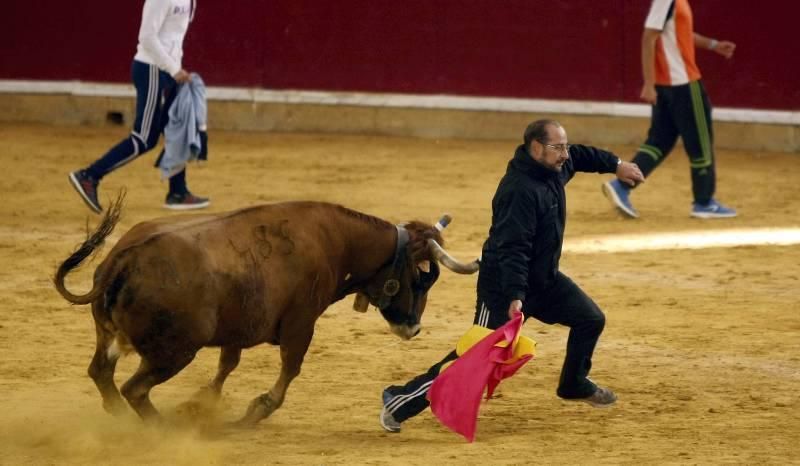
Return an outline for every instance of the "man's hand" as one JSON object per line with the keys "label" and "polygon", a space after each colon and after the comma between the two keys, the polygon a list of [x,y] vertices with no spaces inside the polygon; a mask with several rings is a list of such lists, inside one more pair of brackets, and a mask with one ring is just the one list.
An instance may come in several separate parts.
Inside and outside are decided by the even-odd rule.
{"label": "man's hand", "polygon": [[617,166],[616,175],[619,180],[631,186],[635,186],[645,181],[645,179],[639,167],[635,163],[623,162]]}
{"label": "man's hand", "polygon": [[645,83],[642,87],[640,94],[640,99],[652,105],[656,105],[657,95],[655,85],[651,84]]}
{"label": "man's hand", "polygon": [[732,58],[736,47],[735,43],[728,41],[723,40],[716,43],[715,48],[714,46],[713,51],[723,56],[727,59]]}
{"label": "man's hand", "polygon": [[510,303],[510,305],[508,311],[508,315],[509,319],[513,319],[514,317],[514,313],[517,312],[522,312],[522,301],[520,300],[515,300]]}
{"label": "man's hand", "polygon": [[190,75],[185,69],[181,69],[172,77],[179,83],[185,83],[190,81],[191,80],[191,76]]}

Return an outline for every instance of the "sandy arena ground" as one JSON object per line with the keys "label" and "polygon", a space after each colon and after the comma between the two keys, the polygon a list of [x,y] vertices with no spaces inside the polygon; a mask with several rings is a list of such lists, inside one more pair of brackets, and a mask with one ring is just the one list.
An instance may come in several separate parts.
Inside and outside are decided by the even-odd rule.
{"label": "sandy arena ground", "polygon": [[[279,356],[276,348],[265,345],[245,351],[241,365],[228,380],[218,412],[211,418],[189,420],[175,408],[214,375],[218,350],[204,349],[187,369],[153,392],[154,403],[176,427],[166,429],[143,425],[133,414],[115,419],[102,410],[99,395],[86,373],[96,340],[89,306],[71,307],[55,291],[50,281],[55,269],[97,221],[69,186],[66,173],[90,162],[126,133],[121,127],[87,128],[0,125],[3,173],[0,183],[0,464],[706,464],[711,463],[784,464],[796,461],[800,436],[800,317],[800,245],[639,251],[635,247],[614,253],[565,252],[561,268],[593,297],[607,315],[607,326],[595,355],[592,378],[617,390],[619,403],[607,411],[561,401],[554,393],[568,330],[530,320],[522,331],[539,342],[537,358],[500,386],[500,396],[482,405],[475,444],[445,429],[428,411],[406,423],[401,434],[386,434],[377,423],[381,388],[419,373],[446,353],[472,322],[475,279],[444,272],[430,296],[422,334],[407,343],[397,339],[376,311],[353,313],[350,298],[331,306],[320,320],[302,373],[290,387],[285,405],[254,430],[220,434],[213,426],[240,416],[250,400],[274,384]],[[446,235],[450,252],[466,260],[478,254],[489,225],[491,197],[516,143],[418,140],[386,137],[233,133],[211,133],[210,165],[189,168],[190,186],[195,193],[212,196],[213,212],[284,200],[307,199],[332,201],[397,222],[416,218],[433,223],[445,211],[455,218]],[[591,236],[800,226],[800,157],[796,154],[726,152],[718,154],[718,198],[740,209],[740,218],[709,221],[689,219],[690,190],[687,158],[678,150],[633,197],[643,219],[634,222],[617,216],[598,189],[606,175],[579,174],[568,187],[567,249]],[[152,167],[156,150],[103,180],[100,197],[105,206],[121,186],[128,186],[128,204],[112,242],[137,222],[173,213],[161,209],[166,187]],[[67,281],[73,292],[87,290],[95,261]],[[119,362],[116,381],[122,384],[139,362],[134,354]],[[628,159],[631,147],[611,147]]]}

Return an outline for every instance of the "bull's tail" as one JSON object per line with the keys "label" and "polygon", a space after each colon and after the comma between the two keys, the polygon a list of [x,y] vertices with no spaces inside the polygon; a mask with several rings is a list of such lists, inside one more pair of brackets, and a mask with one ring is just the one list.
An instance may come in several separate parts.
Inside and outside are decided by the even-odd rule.
{"label": "bull's tail", "polygon": [[88,304],[94,301],[105,289],[105,282],[110,274],[107,270],[103,277],[96,280],[91,291],[84,295],[74,295],[66,289],[64,282],[66,276],[69,272],[78,267],[102,245],[107,237],[112,233],[120,219],[126,191],[122,189],[117,198],[109,207],[97,228],[91,233],[78,249],[59,266],[54,278],[54,284],[58,292],[68,301],[74,304]]}

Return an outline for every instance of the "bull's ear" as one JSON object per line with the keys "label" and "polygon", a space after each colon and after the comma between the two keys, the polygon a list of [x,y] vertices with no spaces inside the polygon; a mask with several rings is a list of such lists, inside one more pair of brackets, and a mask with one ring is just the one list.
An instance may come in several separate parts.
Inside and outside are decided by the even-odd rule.
{"label": "bull's ear", "polygon": [[364,294],[360,292],[357,292],[355,298],[353,305],[353,309],[358,312],[366,312],[369,306],[369,298]]}
{"label": "bull's ear", "polygon": [[429,260],[424,260],[420,262],[417,265],[419,269],[426,273],[430,273],[430,268],[431,264]]}

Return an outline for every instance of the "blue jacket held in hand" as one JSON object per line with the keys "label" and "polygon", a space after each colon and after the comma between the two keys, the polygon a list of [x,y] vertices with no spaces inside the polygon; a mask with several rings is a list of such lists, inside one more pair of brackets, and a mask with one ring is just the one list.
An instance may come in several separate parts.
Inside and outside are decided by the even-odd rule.
{"label": "blue jacket held in hand", "polygon": [[169,120],[164,130],[165,138],[165,147],[164,154],[158,165],[162,174],[162,178],[168,178],[183,170],[188,161],[197,159],[204,147],[205,140],[204,135],[207,128],[207,113],[206,90],[203,80],[197,73],[191,73],[191,80],[179,86],[176,97],[169,110]]}

